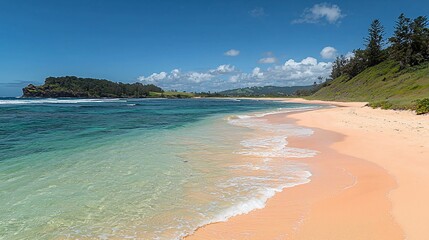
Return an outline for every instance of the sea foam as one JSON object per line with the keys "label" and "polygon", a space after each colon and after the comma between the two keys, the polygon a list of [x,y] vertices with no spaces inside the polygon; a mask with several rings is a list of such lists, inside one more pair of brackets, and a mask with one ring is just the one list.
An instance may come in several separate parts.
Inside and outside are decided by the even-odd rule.
{"label": "sea foam", "polygon": [[[265,207],[267,201],[277,193],[286,188],[292,187],[310,182],[311,172],[307,168],[305,164],[288,161],[288,159],[295,158],[306,158],[315,156],[317,152],[313,150],[288,147],[287,137],[292,136],[309,136],[314,133],[311,129],[305,128],[290,124],[276,124],[270,123],[263,117],[284,112],[302,111],[302,108],[298,109],[280,109],[273,112],[231,116],[227,118],[228,123],[239,127],[250,128],[259,132],[258,136],[265,136],[263,137],[243,139],[240,143],[242,148],[233,153],[244,156],[249,156],[259,159],[259,162],[252,163],[246,162],[236,165],[231,165],[230,169],[241,171],[245,176],[237,176],[217,185],[223,189],[234,189],[242,197],[235,198],[233,205],[223,210],[201,225],[206,225],[215,222],[221,222],[226,221],[230,218],[238,215],[245,214],[257,209],[261,209]],[[284,161],[280,165],[278,160]],[[252,171],[257,171],[257,173],[252,174]]]}

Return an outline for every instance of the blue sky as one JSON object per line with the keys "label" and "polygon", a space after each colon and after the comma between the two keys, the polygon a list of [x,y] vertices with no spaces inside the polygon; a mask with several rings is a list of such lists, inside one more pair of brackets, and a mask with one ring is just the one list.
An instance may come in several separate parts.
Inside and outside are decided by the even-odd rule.
{"label": "blue sky", "polygon": [[392,1],[269,1],[244,0],[210,1],[177,0],[173,1],[143,1],[76,0],[48,1],[0,0],[0,96],[19,96],[22,88],[30,82],[40,84],[49,76],[75,75],[83,77],[104,78],[112,81],[154,83],[164,88],[192,91],[213,91],[248,86],[277,85],[281,86],[310,84],[319,76],[329,76],[332,58],[337,54],[346,54],[356,48],[360,48],[371,20],[377,18],[384,24],[387,36],[391,34],[396,17],[402,12],[411,17],[428,14],[429,1],[420,0]]}

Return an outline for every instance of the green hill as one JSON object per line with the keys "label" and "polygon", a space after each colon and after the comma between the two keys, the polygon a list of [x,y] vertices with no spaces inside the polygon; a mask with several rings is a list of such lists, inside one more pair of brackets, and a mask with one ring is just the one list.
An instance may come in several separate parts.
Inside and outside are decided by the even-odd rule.
{"label": "green hill", "polygon": [[152,84],[146,85],[139,83],[126,84],[122,83],[118,83],[102,79],[82,78],[71,76],[66,76],[64,77],[48,77],[43,85],[39,86],[35,86],[31,84],[24,88],[23,89],[23,97],[68,97],[94,98],[107,97],[148,97],[151,92],[163,92],[162,89]]}
{"label": "green hill", "polygon": [[424,16],[419,16],[413,19],[401,14],[395,23],[393,35],[385,39],[384,28],[378,19],[373,20],[368,30],[368,35],[365,39],[364,49],[354,49],[351,58],[341,55],[336,58],[332,65],[331,80],[317,86],[319,90],[308,98],[314,99],[344,101],[362,101],[369,102],[369,106],[387,109],[415,109],[417,114],[429,113],[429,36],[428,19]]}
{"label": "green hill", "polygon": [[369,102],[371,106],[376,107],[399,109],[415,109],[416,99],[429,98],[429,62],[424,63],[419,65],[401,70],[399,64],[394,61],[385,61],[381,63],[366,69],[361,73],[350,79],[347,76],[343,75],[327,83],[327,86],[322,88],[314,94],[308,98],[313,99],[343,101],[360,101]]}
{"label": "green hill", "polygon": [[309,90],[313,88],[313,86],[295,86],[285,87],[269,86],[265,86],[263,87],[251,87],[241,88],[223,91],[218,93],[221,94],[219,95],[230,97],[281,97],[294,95],[297,91],[304,90]]}

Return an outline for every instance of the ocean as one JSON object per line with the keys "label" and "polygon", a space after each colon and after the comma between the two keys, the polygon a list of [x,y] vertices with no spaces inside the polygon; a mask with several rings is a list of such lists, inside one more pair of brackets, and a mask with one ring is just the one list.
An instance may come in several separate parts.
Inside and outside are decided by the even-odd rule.
{"label": "ocean", "polygon": [[298,149],[287,146],[287,136],[310,136],[313,130],[287,124],[272,124],[263,119],[265,115],[281,112],[302,110],[318,106],[273,101],[263,101],[238,99],[30,99],[0,98],[0,239],[179,239],[203,225],[219,221],[263,207],[267,200],[282,189],[309,182],[311,175],[306,165],[295,160],[313,156],[318,153],[310,149]]}

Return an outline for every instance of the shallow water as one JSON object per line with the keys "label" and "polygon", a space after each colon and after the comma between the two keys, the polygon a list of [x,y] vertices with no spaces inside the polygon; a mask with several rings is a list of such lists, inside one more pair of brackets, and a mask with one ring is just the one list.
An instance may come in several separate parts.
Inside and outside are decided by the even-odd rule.
{"label": "shallow water", "polygon": [[263,113],[309,108],[308,105],[284,103],[269,101],[201,99],[181,100],[151,99],[111,99],[107,100],[75,99],[0,99],[0,239],[55,239],[59,238],[82,239],[101,239],[118,238],[141,239],[176,239],[207,223],[225,220],[229,217],[263,207],[267,199],[283,188],[308,182],[311,175],[304,164],[293,162],[287,159],[314,156],[315,151],[286,147],[288,135],[311,135],[313,131],[286,124],[272,125],[262,119]]}

